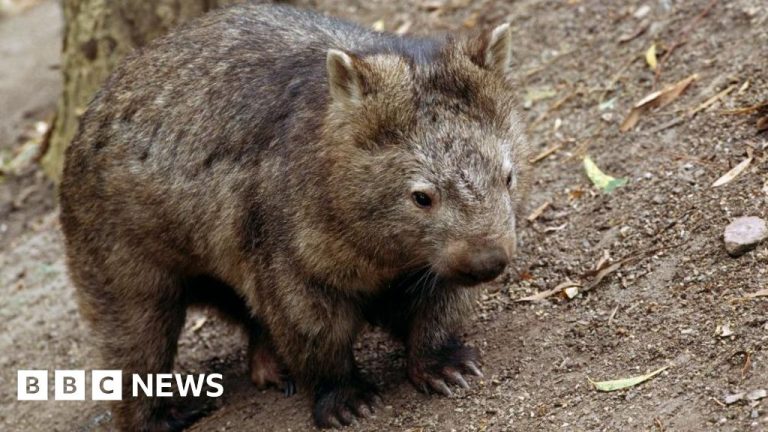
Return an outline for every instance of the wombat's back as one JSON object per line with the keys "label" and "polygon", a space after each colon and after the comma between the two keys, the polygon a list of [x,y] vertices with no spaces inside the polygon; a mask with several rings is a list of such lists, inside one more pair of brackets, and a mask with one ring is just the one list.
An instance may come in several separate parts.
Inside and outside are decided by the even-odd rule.
{"label": "wombat's back", "polygon": [[[356,25],[306,11],[272,5],[243,5],[214,12],[132,54],[117,68],[82,117],[80,131],[67,152],[61,192],[62,224],[69,241],[76,237],[94,237],[94,225],[118,239],[141,243],[142,249],[175,262],[199,255],[198,251],[216,249],[208,243],[214,238],[218,245],[237,244],[240,228],[229,223],[247,217],[246,201],[280,202],[265,195],[300,189],[314,159],[306,147],[318,143],[329,99],[325,59],[329,47],[364,53],[375,51],[407,51],[412,58],[422,57],[434,51],[435,43],[428,40],[418,43],[369,31]],[[283,209],[263,209],[263,213],[278,216]],[[265,184],[264,180],[283,177],[284,181]],[[292,171],[305,176],[285,176]]]}

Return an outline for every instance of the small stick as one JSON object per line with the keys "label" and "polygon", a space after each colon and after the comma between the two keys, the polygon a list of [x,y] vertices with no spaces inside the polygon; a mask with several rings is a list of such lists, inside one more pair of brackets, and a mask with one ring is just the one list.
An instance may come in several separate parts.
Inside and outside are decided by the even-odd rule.
{"label": "small stick", "polygon": [[552,154],[558,151],[563,146],[562,142],[557,144],[545,150],[538,155],[528,161],[532,164],[534,164],[546,158]]}
{"label": "small stick", "polygon": [[537,218],[541,216],[546,209],[552,204],[548,201],[543,204],[534,210],[526,219],[530,222],[534,222]]}
{"label": "small stick", "polygon": [[736,84],[730,86],[724,90],[711,97],[694,109],[689,112],[689,116],[692,117],[696,115],[699,112],[707,108],[722,98],[726,96],[736,88]]}
{"label": "small stick", "polygon": [[654,88],[655,88],[660,78],[662,70],[662,66],[669,58],[678,47],[686,43],[688,34],[699,22],[705,18],[718,2],[718,0],[711,0],[703,10],[686,26],[681,30],[678,37],[662,57],[658,63],[654,79]]}

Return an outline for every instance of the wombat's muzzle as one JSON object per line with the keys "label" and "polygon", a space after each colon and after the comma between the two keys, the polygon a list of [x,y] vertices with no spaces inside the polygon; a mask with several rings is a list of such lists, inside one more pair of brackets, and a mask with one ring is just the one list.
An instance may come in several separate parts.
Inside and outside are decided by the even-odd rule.
{"label": "wombat's muzzle", "polygon": [[454,250],[449,259],[447,271],[449,278],[463,285],[473,285],[490,281],[498,277],[506,268],[510,259],[506,250],[503,246],[491,243],[482,242],[484,243],[474,245],[465,243]]}

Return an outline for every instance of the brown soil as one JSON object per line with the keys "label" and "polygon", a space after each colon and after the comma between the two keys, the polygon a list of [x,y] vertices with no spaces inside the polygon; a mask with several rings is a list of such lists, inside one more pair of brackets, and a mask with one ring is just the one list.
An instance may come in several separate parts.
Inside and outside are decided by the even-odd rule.
{"label": "brown soil", "polygon": [[[413,32],[456,30],[510,20],[515,38],[516,76],[522,99],[529,89],[549,88],[557,93],[551,98],[532,102],[525,111],[536,152],[561,144],[561,149],[539,163],[529,209],[552,203],[534,223],[520,223],[521,252],[515,268],[502,282],[486,288],[467,338],[483,352],[485,379],[472,381],[472,389],[447,398],[418,394],[405,379],[402,349],[375,331],[360,337],[357,356],[366,373],[382,387],[386,405],[373,419],[356,423],[349,431],[410,430],[438,431],[587,430],[768,431],[768,399],[723,405],[724,395],[768,387],[768,298],[742,299],[746,294],[768,287],[768,244],[735,260],[725,254],[721,232],[732,217],[744,215],[768,216],[768,135],[756,133],[756,114],[724,116],[722,110],[756,104],[768,98],[768,7],[763,0],[719,1],[707,16],[694,21],[710,0],[605,2],[597,0],[452,1],[433,12],[425,0],[396,4],[382,0],[371,2],[316,0],[313,6],[370,25],[382,18],[388,30],[407,22]],[[109,430],[110,416],[104,407],[91,402],[16,402],[16,369],[88,369],[95,359],[76,309],[62,259],[62,247],[55,216],[42,206],[20,206],[19,215],[43,221],[19,229],[0,254],[0,430]],[[256,391],[247,380],[242,337],[213,317],[192,313],[180,347],[178,371],[225,373],[225,396],[216,402],[218,408],[192,430],[311,430],[308,393],[287,398],[275,391]],[[661,55],[680,42],[662,66],[658,88],[697,73],[700,78],[675,103],[645,116],[634,131],[622,134],[618,126],[632,105],[654,89],[654,76],[641,56],[655,40]],[[584,282],[606,250],[614,262],[633,257],[591,290],[570,300],[557,296],[533,304],[514,301],[569,280]],[[605,172],[630,179],[627,185],[607,195],[592,188],[579,160],[588,153]],[[650,381],[629,390],[599,393],[588,382],[638,375],[663,366],[671,367]],[[737,87],[718,103],[670,127],[658,128],[731,85]],[[747,170],[724,187],[710,188],[715,180],[744,158],[749,147],[755,158]],[[620,43],[621,35],[632,34],[647,19],[651,27],[630,42]],[[0,186],[2,200],[13,199],[13,179]],[[633,15],[645,3],[651,8],[642,20]],[[0,65],[0,80],[10,80],[5,60]],[[33,28],[45,28],[49,23],[38,19]],[[17,76],[19,86],[36,87]],[[726,323],[734,334],[721,336]]]}

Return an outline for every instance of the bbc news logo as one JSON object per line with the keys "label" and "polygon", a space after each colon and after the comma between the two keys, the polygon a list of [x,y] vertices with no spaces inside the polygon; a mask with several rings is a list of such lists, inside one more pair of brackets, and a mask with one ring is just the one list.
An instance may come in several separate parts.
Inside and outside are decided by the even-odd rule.
{"label": "bbc news logo", "polygon": [[[143,376],[139,374],[132,374],[131,396],[135,398],[140,396],[151,397],[172,397],[177,395],[183,397],[199,397],[204,394],[208,397],[220,397],[223,393],[222,374],[203,374],[191,375],[162,373]],[[53,395],[54,400],[63,400],[82,401],[86,399],[86,372],[82,370],[54,370]],[[121,400],[123,396],[123,373],[119,370],[93,370],[91,372],[90,399],[98,401]],[[49,399],[49,370],[18,370],[18,389],[17,398],[21,401],[45,401]]]}

